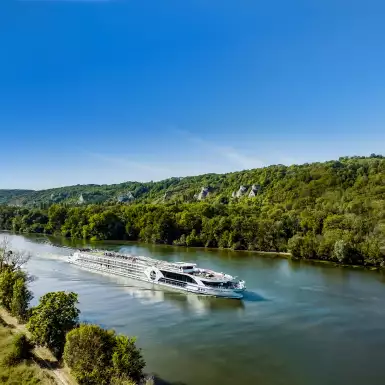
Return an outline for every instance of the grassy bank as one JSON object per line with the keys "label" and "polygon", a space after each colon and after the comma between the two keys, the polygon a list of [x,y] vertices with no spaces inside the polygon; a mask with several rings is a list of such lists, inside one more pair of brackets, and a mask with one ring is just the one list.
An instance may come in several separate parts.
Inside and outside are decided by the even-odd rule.
{"label": "grassy bank", "polygon": [[19,385],[32,385],[36,384],[47,385],[74,385],[78,384],[72,378],[66,368],[61,368],[57,361],[47,349],[38,347],[33,349],[31,358],[23,361],[16,365],[12,366],[6,364],[6,360],[13,348],[13,341],[16,334],[20,333],[24,333],[28,336],[24,325],[19,324],[15,318],[10,316],[4,309],[0,308],[0,384]]}
{"label": "grassy bank", "polygon": [[35,384],[48,385],[56,385],[55,381],[48,373],[32,360],[25,360],[18,364],[13,366],[7,364],[6,360],[13,350],[13,340],[16,333],[14,327],[8,324],[0,317],[0,384],[19,385],[31,385]]}

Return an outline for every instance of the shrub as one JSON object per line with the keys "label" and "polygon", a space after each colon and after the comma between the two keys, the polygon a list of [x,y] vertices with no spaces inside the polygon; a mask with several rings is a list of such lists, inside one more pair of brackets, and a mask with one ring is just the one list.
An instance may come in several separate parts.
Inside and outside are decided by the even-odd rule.
{"label": "shrub", "polygon": [[12,347],[10,352],[5,356],[4,361],[5,366],[14,366],[18,364],[22,361],[31,358],[31,350],[33,349],[33,345],[31,343],[27,338],[25,334],[19,333],[14,336],[12,343]]}
{"label": "shrub", "polygon": [[83,385],[130,385],[141,380],[143,377],[142,371],[145,365],[140,351],[135,344],[135,339],[119,335],[117,336],[114,331],[104,329],[97,325],[82,324],[77,328],[67,334],[64,352],[64,360],[79,383]]}
{"label": "shrub", "polygon": [[58,359],[62,356],[66,337],[66,333],[78,325],[78,316],[80,311],[76,308],[77,300],[77,294],[72,292],[69,293],[63,292],[54,292],[48,293],[41,297],[38,306],[32,309],[30,317],[27,326],[32,336],[33,341],[39,345],[48,347]]}

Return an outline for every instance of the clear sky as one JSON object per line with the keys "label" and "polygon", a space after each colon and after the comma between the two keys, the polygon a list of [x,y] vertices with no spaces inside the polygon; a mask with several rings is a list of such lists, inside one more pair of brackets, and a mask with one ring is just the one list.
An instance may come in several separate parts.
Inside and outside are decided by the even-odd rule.
{"label": "clear sky", "polygon": [[340,156],[384,153],[385,123],[385,1],[303,0],[249,0],[103,0],[0,0],[0,188],[44,188],[87,183],[115,183],[131,180],[144,181],[212,172],[226,172],[280,163],[288,164],[335,159]]}

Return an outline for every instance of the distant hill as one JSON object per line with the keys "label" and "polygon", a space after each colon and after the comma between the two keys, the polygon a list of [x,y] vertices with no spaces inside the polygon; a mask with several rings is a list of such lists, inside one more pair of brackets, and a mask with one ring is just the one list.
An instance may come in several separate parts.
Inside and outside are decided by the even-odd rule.
{"label": "distant hill", "polygon": [[295,200],[297,205],[301,201],[324,196],[336,190],[343,190],[350,189],[357,190],[357,194],[363,194],[369,187],[378,186],[378,193],[385,194],[385,159],[378,154],[370,157],[344,157],[334,161],[290,166],[276,165],[262,168],[224,174],[208,174],[197,176],[180,178],[176,177],[157,182],[140,183],[136,182],[127,182],[119,184],[105,185],[79,185],[35,191],[31,190],[0,190],[0,204],[31,207],[47,207],[55,203],[60,203],[71,205],[98,203],[119,203],[123,204],[138,203],[150,203],[193,202],[198,200],[228,202],[232,200],[255,200],[274,203],[287,200]]}
{"label": "distant hill", "polygon": [[19,200],[17,199],[23,199],[21,200],[27,199],[27,196],[35,192],[34,190],[28,190],[14,189],[10,189],[8,190],[0,190],[0,204],[10,204],[15,203]]}

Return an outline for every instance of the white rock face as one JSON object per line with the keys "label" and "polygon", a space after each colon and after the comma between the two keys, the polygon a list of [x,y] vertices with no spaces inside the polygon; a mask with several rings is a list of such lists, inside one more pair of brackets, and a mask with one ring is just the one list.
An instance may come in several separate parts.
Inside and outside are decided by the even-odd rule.
{"label": "white rock face", "polygon": [[260,189],[260,186],[255,184],[253,184],[251,188],[250,192],[248,196],[249,196],[249,198],[255,197],[258,193]]}
{"label": "white rock face", "polygon": [[209,192],[209,188],[207,187],[202,187],[202,188],[199,194],[198,195],[197,199],[199,200],[203,200],[204,199],[208,196]]}
{"label": "white rock face", "polygon": [[82,194],[80,194],[78,201],[79,204],[82,204],[86,202]]}
{"label": "white rock face", "polygon": [[117,197],[118,202],[126,202],[131,201],[135,199],[131,191],[130,191],[125,194],[121,195]]}
{"label": "white rock face", "polygon": [[245,194],[247,191],[247,187],[241,185],[239,189],[236,193],[236,197],[238,197],[238,198],[244,195],[245,195]]}

